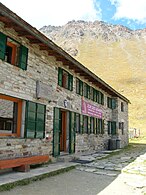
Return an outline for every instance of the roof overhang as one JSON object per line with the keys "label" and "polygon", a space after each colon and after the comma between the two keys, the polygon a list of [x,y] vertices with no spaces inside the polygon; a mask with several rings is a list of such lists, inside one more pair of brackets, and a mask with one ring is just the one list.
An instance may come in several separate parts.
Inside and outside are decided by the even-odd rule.
{"label": "roof overhang", "polygon": [[90,82],[91,82],[95,85],[104,90],[111,95],[120,98],[128,103],[130,103],[130,101],[125,97],[118,92],[97,76],[92,72],[71,56],[60,47],[53,42],[43,34],[35,28],[33,27],[17,15],[14,13],[1,3],[0,4],[0,21],[4,23],[5,28],[12,28],[17,32],[19,37],[25,37],[29,40],[30,44],[35,44],[39,45],[40,49],[40,50],[44,50],[48,52],[48,55],[53,56],[55,56],[57,61],[61,61],[64,65],[64,66],[68,66],[68,68],[73,70],[77,73],[78,73]]}

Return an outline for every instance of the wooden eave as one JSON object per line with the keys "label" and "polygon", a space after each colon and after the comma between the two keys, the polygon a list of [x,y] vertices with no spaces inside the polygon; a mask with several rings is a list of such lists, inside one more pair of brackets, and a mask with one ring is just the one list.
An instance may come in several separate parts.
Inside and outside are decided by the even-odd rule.
{"label": "wooden eave", "polygon": [[6,7],[1,3],[0,4],[0,21],[4,23],[5,28],[13,28],[18,34],[18,36],[26,37],[29,40],[30,44],[35,44],[39,45],[40,49],[40,50],[44,50],[48,52],[48,55],[55,56],[57,61],[61,61],[64,65],[70,67],[68,68],[73,70],[81,76],[88,80],[88,81],[93,83],[98,87],[99,87],[115,97],[119,97],[125,101],[129,103],[129,100],[125,97],[119,93],[101,79],[88,69],[79,62],[76,60],[61,48],[58,46],[43,34],[35,28],[33,27]]}

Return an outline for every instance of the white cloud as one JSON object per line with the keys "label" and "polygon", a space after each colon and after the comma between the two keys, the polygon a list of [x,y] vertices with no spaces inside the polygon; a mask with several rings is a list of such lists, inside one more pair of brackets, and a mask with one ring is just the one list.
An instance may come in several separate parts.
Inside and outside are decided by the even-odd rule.
{"label": "white cloud", "polygon": [[146,0],[110,0],[112,4],[116,6],[116,12],[114,16],[114,19],[120,19],[122,18],[135,20],[136,22],[144,24],[146,23]]}
{"label": "white cloud", "polygon": [[[38,28],[42,27],[44,25],[62,25],[66,23],[71,20],[80,20],[93,21],[98,19],[99,21],[101,18],[101,10],[99,6],[99,4],[97,4],[95,0],[40,0],[27,0],[23,1],[17,0],[1,0],[1,4],[2,3],[14,12],[32,25]],[[96,9],[95,6],[95,2],[96,4]]]}

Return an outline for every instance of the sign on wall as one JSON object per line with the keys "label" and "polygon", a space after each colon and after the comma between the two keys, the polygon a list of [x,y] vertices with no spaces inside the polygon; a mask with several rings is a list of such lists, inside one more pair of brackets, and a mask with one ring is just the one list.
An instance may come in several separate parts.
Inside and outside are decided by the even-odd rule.
{"label": "sign on wall", "polygon": [[36,83],[36,96],[37,98],[41,98],[49,100],[51,99],[53,92],[52,86],[47,84],[45,84],[38,80]]}
{"label": "sign on wall", "polygon": [[82,113],[85,114],[86,114],[93,117],[102,118],[102,112],[98,107],[91,104],[87,102],[82,99]]}

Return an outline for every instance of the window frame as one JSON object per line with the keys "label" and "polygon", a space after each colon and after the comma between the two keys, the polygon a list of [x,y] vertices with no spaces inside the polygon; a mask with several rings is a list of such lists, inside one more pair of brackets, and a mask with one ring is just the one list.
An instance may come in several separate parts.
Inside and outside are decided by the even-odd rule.
{"label": "window frame", "polygon": [[[0,59],[6,62],[23,70],[27,70],[28,54],[28,48],[23,45],[9,36],[5,35],[4,33],[0,32],[0,37],[2,40],[1,39],[0,51],[1,49],[0,55]],[[6,59],[7,54],[6,56],[6,54],[7,46],[12,48],[11,61],[12,62],[8,62]],[[18,48],[18,44],[19,46],[19,53],[17,49]]]}
{"label": "window frame", "polygon": [[76,78],[76,93],[82,96],[83,96],[83,81],[82,81],[78,78]]}
{"label": "window frame", "polygon": [[[69,73],[69,72],[64,69],[60,67],[58,67],[58,84],[59,86],[64,88],[65,89],[72,91],[73,91],[73,75]],[[64,83],[63,78],[63,73],[67,74],[67,86],[64,86],[63,81]]]}
{"label": "window frame", "polygon": [[22,116],[22,100],[14,97],[4,95],[0,94],[0,99],[8,100],[9,101],[16,102],[18,104],[17,115],[17,124],[16,133],[0,133],[0,137],[5,136],[13,136],[20,137],[21,135],[21,130]]}

